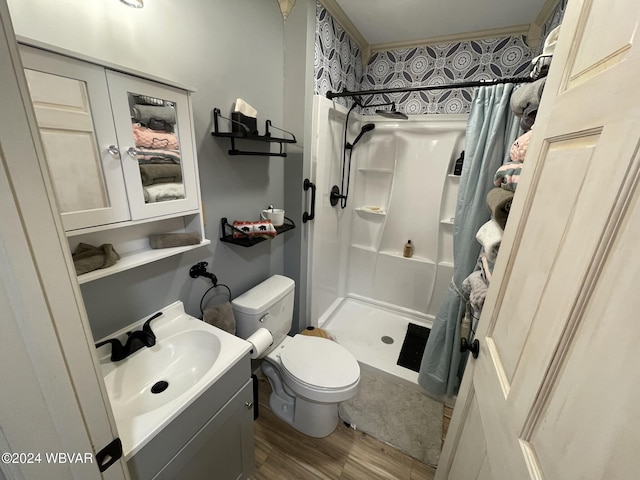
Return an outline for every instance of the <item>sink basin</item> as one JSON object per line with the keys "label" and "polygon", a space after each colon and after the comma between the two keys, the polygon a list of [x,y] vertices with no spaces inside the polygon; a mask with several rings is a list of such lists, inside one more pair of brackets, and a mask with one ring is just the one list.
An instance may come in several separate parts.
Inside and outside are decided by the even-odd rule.
{"label": "sink basin", "polygon": [[[124,457],[128,460],[220,378],[241,359],[248,355],[251,345],[247,342],[185,313],[182,302],[175,302],[162,310],[162,315],[152,321],[151,327],[156,337],[156,344],[152,347],[144,347],[123,360],[116,362],[110,361],[110,345],[101,346],[97,351],[107,392],[123,447]],[[127,331],[141,329],[145,318],[109,336],[125,340]]]}
{"label": "sink basin", "polygon": [[116,419],[130,417],[143,414],[162,406],[184,394],[201,380],[214,364],[220,353],[221,343],[219,337],[212,332],[200,330],[192,330],[173,335],[156,343],[154,347],[142,349],[121,362],[119,366],[106,375],[105,381]]}

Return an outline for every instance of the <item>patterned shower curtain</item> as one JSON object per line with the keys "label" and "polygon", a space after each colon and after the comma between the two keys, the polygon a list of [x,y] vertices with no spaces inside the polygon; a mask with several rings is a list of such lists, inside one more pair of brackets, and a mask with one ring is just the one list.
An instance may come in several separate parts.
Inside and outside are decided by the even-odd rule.
{"label": "patterned shower curtain", "polygon": [[509,149],[519,132],[519,122],[510,109],[509,103],[514,84],[509,83],[477,88],[475,94],[466,131],[465,159],[462,171],[455,215],[453,241],[454,265],[454,275],[443,302],[434,321],[423,356],[418,378],[418,382],[429,396],[442,400],[457,393],[464,368],[463,355],[460,351],[460,329],[466,306],[455,290],[461,291],[462,282],[474,270],[481,248],[475,237],[479,228],[491,218],[486,202],[486,195],[493,186],[493,178],[496,171],[503,163],[509,160]]}

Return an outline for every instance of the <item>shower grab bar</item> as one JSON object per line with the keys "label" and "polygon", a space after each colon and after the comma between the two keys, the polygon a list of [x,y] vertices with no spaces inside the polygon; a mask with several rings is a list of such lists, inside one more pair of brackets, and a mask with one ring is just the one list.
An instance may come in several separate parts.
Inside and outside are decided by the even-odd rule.
{"label": "shower grab bar", "polygon": [[314,219],[315,215],[316,190],[316,185],[309,180],[310,179],[305,179],[303,184],[303,188],[305,192],[311,189],[311,204],[310,209],[311,213],[304,212],[302,218],[303,224]]}

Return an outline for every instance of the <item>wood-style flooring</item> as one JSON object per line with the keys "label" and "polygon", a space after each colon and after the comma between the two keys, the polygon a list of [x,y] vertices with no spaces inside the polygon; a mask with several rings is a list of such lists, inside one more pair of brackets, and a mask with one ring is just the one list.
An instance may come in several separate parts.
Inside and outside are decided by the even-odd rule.
{"label": "wood-style flooring", "polygon": [[406,480],[434,480],[435,469],[362,432],[354,430],[340,423],[335,431],[327,437],[321,439],[311,438],[300,433],[276,417],[269,409],[268,400],[271,389],[267,380],[263,378],[259,383],[259,418],[254,422],[256,453],[256,468],[249,478],[253,480],[357,480],[399,479]]}

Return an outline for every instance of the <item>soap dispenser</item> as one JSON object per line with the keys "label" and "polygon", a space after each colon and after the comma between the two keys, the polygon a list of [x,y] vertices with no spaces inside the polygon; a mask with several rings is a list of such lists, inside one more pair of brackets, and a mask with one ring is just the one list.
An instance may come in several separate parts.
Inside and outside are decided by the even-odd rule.
{"label": "soap dispenser", "polygon": [[403,252],[403,256],[407,258],[411,258],[413,256],[414,250],[414,246],[411,241],[412,240],[407,240],[409,241],[405,244]]}

